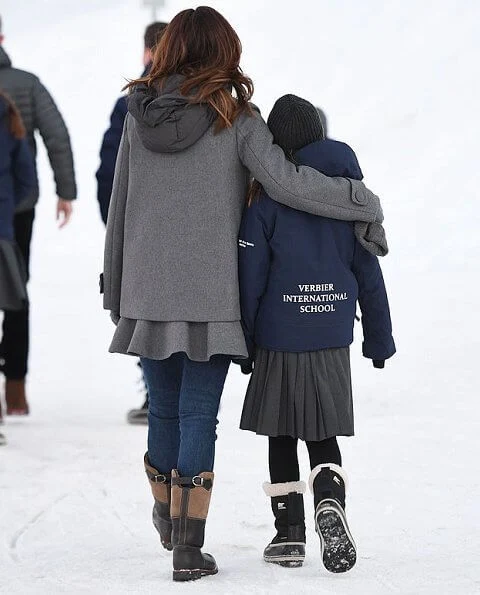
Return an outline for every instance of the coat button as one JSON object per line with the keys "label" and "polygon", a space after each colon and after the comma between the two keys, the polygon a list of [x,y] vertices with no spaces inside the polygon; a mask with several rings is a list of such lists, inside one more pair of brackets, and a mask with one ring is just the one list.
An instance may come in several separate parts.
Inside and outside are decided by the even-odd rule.
{"label": "coat button", "polygon": [[353,201],[358,204],[364,206],[368,204],[369,203],[369,199],[366,193],[359,189],[356,189],[353,195]]}

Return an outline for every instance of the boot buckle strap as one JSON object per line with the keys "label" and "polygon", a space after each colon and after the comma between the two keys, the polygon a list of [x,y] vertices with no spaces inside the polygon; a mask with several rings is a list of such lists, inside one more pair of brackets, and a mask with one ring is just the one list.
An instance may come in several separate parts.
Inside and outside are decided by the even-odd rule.
{"label": "boot buckle strap", "polygon": [[147,470],[146,471],[146,472],[148,479],[154,483],[156,483],[165,484],[170,483],[170,475],[168,474],[155,474]]}
{"label": "boot buckle strap", "polygon": [[213,483],[212,479],[208,479],[200,476],[195,476],[191,477],[172,477],[172,485],[177,485],[183,487],[202,487],[209,491],[212,487]]}
{"label": "boot buckle strap", "polygon": [[167,476],[163,474],[157,474],[159,475],[155,475],[150,479],[154,482],[164,484],[162,483],[167,483]]}

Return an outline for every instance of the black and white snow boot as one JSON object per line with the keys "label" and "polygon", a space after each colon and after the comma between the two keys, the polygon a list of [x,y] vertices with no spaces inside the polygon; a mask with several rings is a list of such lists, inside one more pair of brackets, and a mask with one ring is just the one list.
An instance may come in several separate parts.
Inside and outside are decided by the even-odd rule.
{"label": "black and white snow boot", "polygon": [[305,519],[303,495],[306,489],[305,483],[300,481],[281,483],[271,483],[265,482],[263,486],[265,492],[271,499],[271,505],[275,520],[276,535],[265,549],[263,555],[265,562],[274,563],[286,567],[301,567],[305,558]]}
{"label": "black and white snow boot", "polygon": [[315,516],[315,528],[320,540],[322,560],[326,569],[333,573],[341,573],[349,571],[356,564],[356,547],[348,525],[345,513],[345,494],[347,481],[345,473],[341,467],[335,464],[322,464],[317,466],[312,470],[309,480],[309,486],[314,496]]}

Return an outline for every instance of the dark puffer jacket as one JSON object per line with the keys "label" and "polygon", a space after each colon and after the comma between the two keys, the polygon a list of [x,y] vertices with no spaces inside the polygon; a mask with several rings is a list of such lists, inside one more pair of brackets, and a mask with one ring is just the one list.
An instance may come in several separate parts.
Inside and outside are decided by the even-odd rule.
{"label": "dark puffer jacket", "polygon": [[22,202],[37,186],[33,156],[25,139],[17,139],[10,133],[7,115],[7,105],[4,99],[0,96],[0,221],[0,240],[6,240],[13,241],[14,237],[13,219],[16,206]]}
{"label": "dark puffer jacket", "polygon": [[[10,60],[4,49],[0,45],[0,86],[13,100],[19,109],[27,131],[27,139],[34,156],[36,156],[36,146],[34,133],[37,129],[43,138],[54,174],[57,195],[61,198],[68,200],[76,199],[76,187],[72,153],[69,135],[64,121],[52,97],[36,76],[28,72],[13,68]],[[33,208],[38,200],[39,192],[37,187],[21,204],[17,210],[23,211]]]}

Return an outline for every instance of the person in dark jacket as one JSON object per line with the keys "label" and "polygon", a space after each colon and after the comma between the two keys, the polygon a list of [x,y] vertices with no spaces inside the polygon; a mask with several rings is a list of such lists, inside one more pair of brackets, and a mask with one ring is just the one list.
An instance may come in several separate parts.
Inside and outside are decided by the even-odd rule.
{"label": "person in dark jacket", "polygon": [[[112,189],[116,161],[124,125],[125,118],[128,112],[127,105],[127,98],[123,94],[116,102],[110,117],[110,125],[104,135],[100,151],[100,165],[96,173],[97,185],[97,198],[99,205],[102,220],[106,225]],[[154,22],[146,28],[144,36],[144,53],[143,57],[144,69],[142,77],[148,73],[152,60],[153,52],[163,32],[167,26],[167,23],[161,22]]]}
{"label": "person in dark jacket", "polygon": [[[64,121],[52,97],[36,76],[31,73],[14,68],[2,45],[4,40],[0,21],[0,86],[11,98],[19,110],[26,129],[27,140],[34,157],[36,157],[35,131],[39,131],[45,144],[54,175],[58,199],[57,206],[57,218],[62,228],[69,222],[72,214],[72,202],[76,197],[76,187],[72,153],[68,131]],[[7,380],[6,399],[14,409],[28,411],[25,390],[25,380],[28,370],[29,334],[29,307],[17,312],[7,312],[4,317],[3,326],[3,337],[0,349],[0,369],[5,375]],[[30,249],[35,211],[35,205],[39,196],[38,185],[27,195],[17,207],[14,223],[15,239],[23,257],[28,275],[29,269]]]}
{"label": "person in dark jacket", "polygon": [[[287,566],[301,566],[305,555],[304,482],[300,482],[296,440],[306,440],[312,470],[309,483],[314,495],[316,531],[320,536],[324,567],[333,572],[346,572],[356,563],[356,548],[345,517],[345,477],[336,435],[352,436],[354,432],[349,349],[352,340],[357,301],[361,307],[364,338],[363,353],[379,369],[395,352],[388,301],[378,259],[364,248],[356,237],[353,224],[301,212],[275,202],[255,183],[250,192],[250,206],[245,210],[239,236],[239,271],[242,320],[250,356],[255,361],[242,413],[241,428],[269,437],[269,461],[271,482],[264,485],[265,493],[270,496],[277,534],[264,551],[264,560]],[[277,101],[267,122],[275,140],[294,163],[311,167],[331,177],[363,178],[355,153],[344,143],[325,139],[318,112],[312,104],[293,95],[287,95]]]}
{"label": "person in dark jacket", "polygon": [[[26,279],[25,270],[21,255],[15,243],[14,222],[15,208],[36,186],[36,177],[33,157],[25,137],[26,133],[20,114],[11,100],[0,90],[0,311],[16,311],[24,309],[27,304]],[[19,413],[10,407],[12,403],[8,403],[7,414]],[[0,423],[2,420],[2,408],[0,402]]]}
{"label": "person in dark jacket", "polygon": [[[101,217],[106,226],[113,182],[116,161],[121,139],[125,120],[128,111],[127,106],[127,98],[124,94],[116,102],[110,117],[110,125],[104,135],[100,151],[100,165],[96,173],[97,183],[97,199],[99,204]],[[154,22],[146,28],[144,36],[144,49],[143,62],[145,67],[142,77],[148,73],[152,62],[153,51],[158,43],[163,32],[168,24],[163,22]],[[148,425],[148,394],[146,394],[143,405],[137,409],[131,409],[127,415],[127,421],[132,424]]]}

